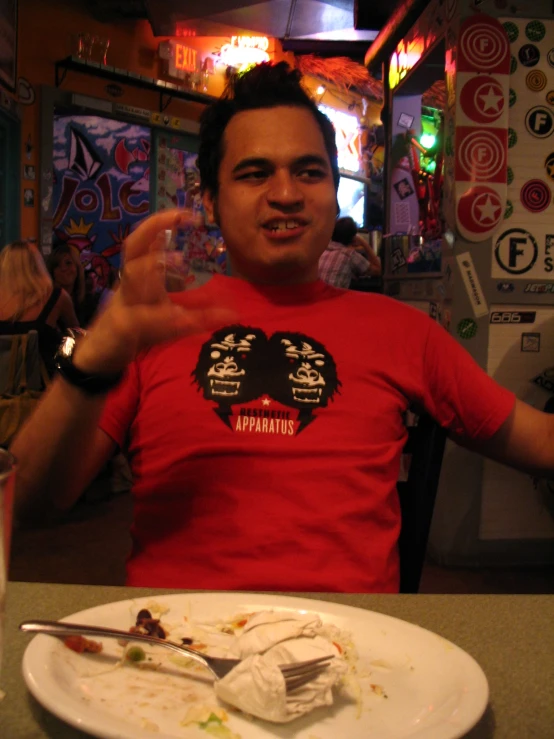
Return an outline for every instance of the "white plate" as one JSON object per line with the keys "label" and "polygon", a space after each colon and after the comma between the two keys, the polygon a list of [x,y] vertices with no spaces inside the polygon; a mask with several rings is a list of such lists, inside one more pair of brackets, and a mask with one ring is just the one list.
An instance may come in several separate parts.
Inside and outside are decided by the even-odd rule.
{"label": "white plate", "polygon": [[[350,632],[358,653],[358,672],[361,689],[359,702],[338,699],[332,708],[320,708],[290,724],[277,725],[230,712],[228,728],[242,739],[337,739],[341,737],[352,739],[458,739],[475,725],[485,710],[488,700],[488,682],[479,665],[463,650],[436,634],[404,621],[374,612],[326,602],[291,597],[234,593],[202,593],[155,596],[107,604],[71,615],[65,620],[128,629],[133,623],[137,612],[153,600],[172,609],[162,617],[167,622],[181,622],[185,615],[196,620],[228,619],[239,613],[263,610],[318,612],[322,620]],[[65,722],[102,739],[208,739],[210,735],[196,727],[183,727],[180,723],[192,703],[217,705],[210,683],[190,679],[178,673],[177,667],[163,673],[141,670],[133,666],[111,669],[116,660],[109,656],[122,653],[115,640],[105,640],[102,655],[76,654],[52,637],[37,635],[27,647],[23,661],[23,674],[29,690],[42,705]],[[386,697],[377,693],[372,685],[382,686]]]}

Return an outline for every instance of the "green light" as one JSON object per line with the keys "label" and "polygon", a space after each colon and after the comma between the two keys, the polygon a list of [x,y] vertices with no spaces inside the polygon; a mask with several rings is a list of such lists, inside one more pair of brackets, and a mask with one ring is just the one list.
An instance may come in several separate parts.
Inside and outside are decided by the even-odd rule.
{"label": "green light", "polygon": [[251,69],[258,65],[254,62],[250,62],[248,63],[242,64],[238,69],[237,73],[237,77],[241,77],[247,72]]}
{"label": "green light", "polygon": [[436,138],[434,135],[430,134],[422,134],[420,138],[420,142],[421,144],[425,149],[429,149],[435,144]]}

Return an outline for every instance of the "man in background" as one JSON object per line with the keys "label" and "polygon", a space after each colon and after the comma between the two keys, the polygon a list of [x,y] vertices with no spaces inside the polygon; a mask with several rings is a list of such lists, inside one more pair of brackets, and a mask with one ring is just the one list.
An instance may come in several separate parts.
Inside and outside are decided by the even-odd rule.
{"label": "man in background", "polygon": [[[337,220],[331,240],[319,260],[319,277],[325,282],[339,288],[349,288],[352,280],[360,277],[371,276],[379,276],[381,272],[381,261],[366,240],[357,233],[357,225],[351,217],[344,217]],[[365,256],[360,253],[358,249],[364,250]]]}

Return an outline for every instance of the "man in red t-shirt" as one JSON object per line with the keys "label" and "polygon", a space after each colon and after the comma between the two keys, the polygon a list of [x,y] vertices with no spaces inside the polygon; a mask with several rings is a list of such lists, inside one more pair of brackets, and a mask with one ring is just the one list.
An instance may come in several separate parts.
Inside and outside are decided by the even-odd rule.
{"label": "man in red t-shirt", "polygon": [[424,315],[387,297],[338,290],[318,280],[318,260],[331,236],[337,212],[338,166],[333,127],[301,87],[298,74],[283,64],[258,66],[236,80],[233,88],[202,115],[199,161],[205,209],[222,230],[234,277],[215,277],[201,288],[169,296],[164,287],[158,233],[190,221],[189,213],[162,212],[145,221],[126,241],[124,274],[120,289],[72,356],[60,360],[60,376],[12,447],[19,460],[18,497],[20,507],[44,499],[63,509],[73,504],[89,481],[118,447],[127,447],[134,480],[133,550],[128,563],[129,584],[179,588],[329,591],[394,591],[398,589],[397,542],[400,520],[395,484],[406,433],[401,417],[410,404],[416,401],[464,443],[513,466],[545,475],[554,471],[554,418],[520,402],[486,375],[448,333]]}

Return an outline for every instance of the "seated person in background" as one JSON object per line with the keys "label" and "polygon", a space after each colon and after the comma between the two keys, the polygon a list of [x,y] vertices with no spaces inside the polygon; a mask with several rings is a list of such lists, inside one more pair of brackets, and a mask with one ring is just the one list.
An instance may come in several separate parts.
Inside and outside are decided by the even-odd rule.
{"label": "seated person in background", "polygon": [[54,369],[53,358],[61,339],[61,328],[79,326],[71,299],[66,291],[53,285],[41,254],[35,245],[25,242],[15,242],[6,246],[0,253],[0,335],[24,334],[36,329],[39,339],[39,349],[48,371],[52,373]]}
{"label": "seated person in background", "polygon": [[[343,217],[336,221],[331,240],[319,260],[319,276],[323,281],[336,287],[349,288],[352,279],[364,276],[377,276],[381,274],[381,261],[366,240],[357,233],[357,225],[351,217]],[[367,256],[362,256],[356,249],[361,247]]]}
{"label": "seated person in background", "polygon": [[85,274],[85,293],[83,301],[81,305],[80,313],[81,319],[81,324],[85,329],[91,323],[98,309],[101,293],[97,288],[97,274],[93,271],[87,271]]}
{"label": "seated person in background", "polygon": [[83,320],[83,305],[85,294],[85,287],[84,272],[79,253],[77,249],[67,244],[63,244],[54,248],[47,261],[47,266],[55,286],[59,287],[66,291],[71,297],[76,315],[79,321],[79,325],[84,325]]}
{"label": "seated person in background", "polygon": [[119,269],[113,266],[110,266],[106,288],[102,291],[98,305],[98,310],[104,310],[107,305],[119,287],[120,281]]}
{"label": "seated person in background", "polygon": [[116,448],[127,448],[133,477],[133,548],[127,562],[127,584],[139,586],[214,590],[392,592],[399,590],[398,538],[401,518],[396,486],[407,430],[403,421],[406,410],[416,402],[465,445],[524,471],[554,475],[554,417],[526,405],[488,376],[453,337],[421,311],[380,294],[340,290],[318,280],[318,261],[331,237],[336,220],[339,173],[334,128],[302,86],[299,72],[281,64],[261,64],[231,80],[225,94],[202,113],[198,160],[204,204],[209,220],[220,224],[234,277],[217,274],[197,289],[168,294],[164,282],[164,230],[195,225],[191,211],[166,210],[149,217],[127,238],[121,286],[62,369],[11,448],[18,461],[16,509],[69,508]]}

